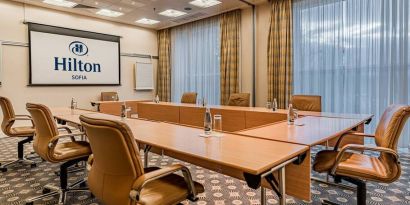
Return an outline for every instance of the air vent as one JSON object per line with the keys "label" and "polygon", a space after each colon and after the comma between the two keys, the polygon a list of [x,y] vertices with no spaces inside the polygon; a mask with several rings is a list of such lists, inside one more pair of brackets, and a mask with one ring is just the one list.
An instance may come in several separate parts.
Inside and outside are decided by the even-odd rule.
{"label": "air vent", "polygon": [[188,22],[195,20],[197,20],[207,15],[207,13],[197,12],[199,13],[196,13],[182,17],[177,19],[171,20],[173,22],[178,24]]}
{"label": "air vent", "polygon": [[81,4],[78,4],[72,8],[85,9],[96,9],[96,7],[89,6]]}

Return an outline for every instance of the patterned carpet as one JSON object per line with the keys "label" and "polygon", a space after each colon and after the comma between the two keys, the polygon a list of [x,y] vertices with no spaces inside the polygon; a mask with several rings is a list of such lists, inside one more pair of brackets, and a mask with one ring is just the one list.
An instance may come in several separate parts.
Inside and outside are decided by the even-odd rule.
{"label": "patterned carpet", "polygon": [[[186,201],[184,204],[196,204],[200,205],[209,204],[260,204],[260,200],[259,190],[253,190],[246,186],[245,182],[199,167],[173,159],[168,157],[151,154],[149,164],[151,166],[164,166],[176,163],[182,163],[190,169],[195,180],[205,185],[206,192],[200,195],[200,200],[195,203]],[[4,173],[0,173],[0,205],[11,205],[24,204],[24,200],[31,196],[40,195],[43,186],[50,183],[59,184],[59,178],[53,173],[59,169],[59,164],[54,164],[43,162],[38,164],[37,168],[21,165],[10,167],[8,172]],[[394,183],[390,184],[378,183],[368,183],[367,204],[376,205],[386,204],[393,205],[410,204],[410,153],[401,153],[402,171],[402,175],[400,179]],[[343,189],[316,182],[312,182],[312,202],[298,200],[288,196],[287,201],[288,204],[320,204],[321,199],[329,199],[340,204],[356,204],[355,197],[355,192],[347,189]],[[16,157],[17,147],[17,140],[8,138],[0,139],[0,161]],[[100,204],[97,199],[90,198],[89,193],[77,193],[68,196],[68,204]],[[85,176],[85,172],[79,172],[71,175],[69,181],[73,182]],[[271,191],[268,191],[268,204],[278,204],[276,197]],[[45,200],[37,202],[36,204],[55,204],[57,199],[52,197]],[[26,152],[31,151],[31,145],[26,145]],[[314,175],[324,177],[317,174]]]}

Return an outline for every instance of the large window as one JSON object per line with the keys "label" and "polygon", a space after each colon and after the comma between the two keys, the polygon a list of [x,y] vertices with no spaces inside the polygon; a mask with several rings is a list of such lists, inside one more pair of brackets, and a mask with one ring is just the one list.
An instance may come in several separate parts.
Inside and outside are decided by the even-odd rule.
{"label": "large window", "polygon": [[[294,94],[317,94],[323,96],[323,110],[330,112],[357,113],[369,113],[376,114],[368,132],[373,132],[378,121],[385,108],[391,104],[410,104],[410,40],[410,15],[410,0],[294,0],[293,7],[294,89]],[[408,147],[410,143],[408,125],[399,142],[399,147]]]}
{"label": "large window", "polygon": [[171,71],[171,100],[174,102],[179,102],[183,93],[186,92],[197,92],[199,98],[205,98],[208,104],[212,104],[216,105],[220,103],[220,33],[220,24],[218,16],[210,19],[203,20],[188,24],[172,28],[171,33]]}

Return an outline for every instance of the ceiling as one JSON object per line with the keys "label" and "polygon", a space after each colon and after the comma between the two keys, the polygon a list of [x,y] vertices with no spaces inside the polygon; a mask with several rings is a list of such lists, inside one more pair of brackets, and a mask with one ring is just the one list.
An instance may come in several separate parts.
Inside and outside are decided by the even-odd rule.
{"label": "ceiling", "polygon": [[[67,8],[50,5],[42,2],[44,0],[12,0],[19,2],[57,10],[99,18],[122,23],[154,29],[161,29],[178,25],[194,21],[216,15],[228,11],[236,9],[249,7],[248,3],[253,4],[258,4],[263,2],[266,0],[220,0],[222,3],[213,7],[201,8],[189,4],[190,0],[70,0],[79,4],[73,8]],[[164,16],[157,14],[167,9],[173,9],[186,12],[188,14],[173,18]],[[107,9],[124,13],[124,15],[117,17],[107,17],[95,14],[101,9]],[[139,24],[134,21],[145,18],[161,21],[159,23],[152,25]],[[190,11],[186,9],[190,7]]]}

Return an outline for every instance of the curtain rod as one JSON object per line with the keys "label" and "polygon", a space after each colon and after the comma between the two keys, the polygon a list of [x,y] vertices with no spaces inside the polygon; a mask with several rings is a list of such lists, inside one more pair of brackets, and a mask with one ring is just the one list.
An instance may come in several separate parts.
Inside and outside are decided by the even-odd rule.
{"label": "curtain rod", "polygon": [[[154,56],[146,54],[128,53],[121,53],[120,56],[125,57],[143,58],[156,59],[158,59],[158,56]],[[23,42],[11,41],[0,40],[0,45],[10,46],[23,47],[27,47],[29,46],[28,43]]]}

